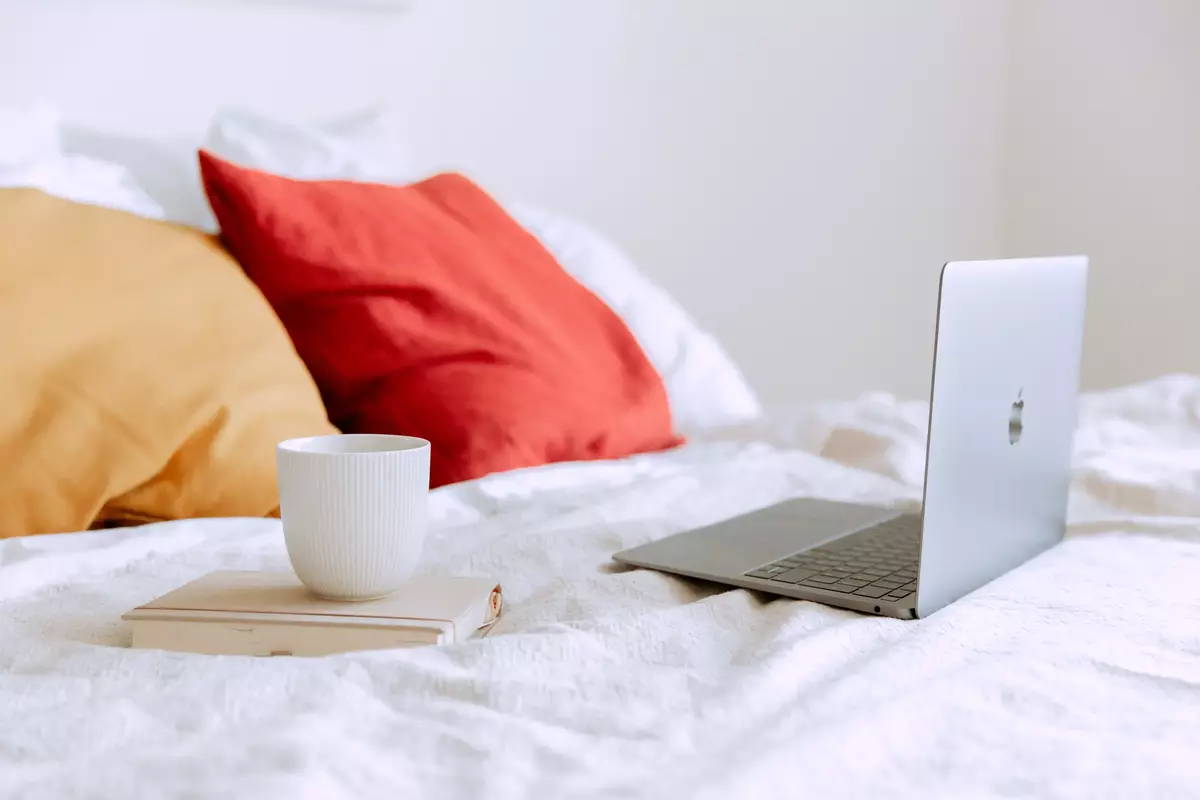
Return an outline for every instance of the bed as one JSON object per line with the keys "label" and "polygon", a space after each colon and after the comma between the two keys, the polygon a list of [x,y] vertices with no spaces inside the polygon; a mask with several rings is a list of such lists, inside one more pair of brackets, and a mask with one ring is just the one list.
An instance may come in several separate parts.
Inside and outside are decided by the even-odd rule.
{"label": "bed", "polygon": [[288,568],[278,520],[245,518],[185,520],[146,527],[0,540],[0,794],[7,796],[108,796],[471,797],[680,796],[1182,797],[1200,788],[1196,738],[1200,720],[1200,378],[1177,376],[1084,397],[1065,542],[925,620],[897,621],[617,566],[612,552],[793,496],[807,495],[912,508],[919,506],[926,406],[878,393],[699,438],[678,449],[617,460],[556,464],[488,476],[434,491],[423,572],[497,577],[504,583],[508,609],[489,637],[448,647],[366,652],[314,659],[214,657],[133,649],[120,613],[206,571],[221,568]]}

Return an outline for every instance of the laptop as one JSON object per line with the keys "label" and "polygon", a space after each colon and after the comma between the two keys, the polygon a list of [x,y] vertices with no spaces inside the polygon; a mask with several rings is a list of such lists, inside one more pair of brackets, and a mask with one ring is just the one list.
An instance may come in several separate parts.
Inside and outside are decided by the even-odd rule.
{"label": "laptop", "polygon": [[1064,532],[1078,389],[1088,263],[1086,256],[947,262],[940,276],[923,504],[919,514],[813,498],[797,498],[695,530],[674,535],[613,555],[618,562],[905,620],[927,616],[1059,542]]}

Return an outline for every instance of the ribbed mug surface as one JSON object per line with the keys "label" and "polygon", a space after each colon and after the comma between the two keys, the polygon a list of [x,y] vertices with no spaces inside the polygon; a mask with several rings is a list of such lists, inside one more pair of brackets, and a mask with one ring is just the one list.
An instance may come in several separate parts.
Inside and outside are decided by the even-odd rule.
{"label": "ribbed mug surface", "polygon": [[375,434],[347,434],[286,440],[276,447],[282,521],[289,558],[300,580],[316,594],[335,600],[360,600],[382,596],[394,590],[412,575],[419,560],[426,530],[430,456],[430,442],[416,437]]}

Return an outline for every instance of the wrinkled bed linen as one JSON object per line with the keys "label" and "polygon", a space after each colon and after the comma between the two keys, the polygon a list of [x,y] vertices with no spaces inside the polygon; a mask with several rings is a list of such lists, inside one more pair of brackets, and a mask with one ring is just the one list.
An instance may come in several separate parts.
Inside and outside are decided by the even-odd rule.
{"label": "wrinkled bed linen", "polygon": [[921,797],[1182,797],[1200,789],[1200,378],[1172,377],[1084,398],[1066,542],[927,619],[908,623],[615,566],[611,552],[793,496],[808,495],[911,508],[919,506],[927,406],[879,394],[805,410],[792,418],[661,453],[608,462],[561,464],[496,475],[434,491],[423,572],[497,577],[504,582],[508,610],[489,638],[448,647],[369,652],[312,659],[224,657],[133,650],[120,613],[210,569],[287,569],[278,520],[214,519],[0,541],[0,795],[28,797],[568,797],[914,796]]}

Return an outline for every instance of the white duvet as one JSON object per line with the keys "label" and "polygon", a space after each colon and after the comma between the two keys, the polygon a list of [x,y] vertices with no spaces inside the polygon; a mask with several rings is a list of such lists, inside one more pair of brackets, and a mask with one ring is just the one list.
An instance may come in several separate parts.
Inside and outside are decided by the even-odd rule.
{"label": "white duvet", "polygon": [[508,611],[489,638],[456,646],[353,654],[315,659],[218,657],[131,650],[121,612],[213,568],[287,568],[278,521],[253,519],[195,520],[139,528],[0,541],[0,795],[23,797],[576,797],[1177,797],[1200,793],[1200,382],[1180,376],[1085,398],[1078,442],[1070,535],[1062,545],[923,621],[891,620],[614,566],[608,556],[619,549],[799,494],[914,507],[919,502],[925,407],[880,396],[809,411],[792,421],[726,441],[697,441],[673,452],[610,462],[558,465],[493,476],[435,491],[424,568],[429,573],[492,576],[504,581]]}

